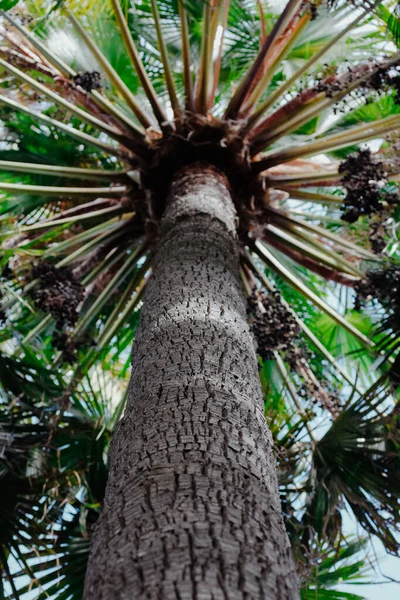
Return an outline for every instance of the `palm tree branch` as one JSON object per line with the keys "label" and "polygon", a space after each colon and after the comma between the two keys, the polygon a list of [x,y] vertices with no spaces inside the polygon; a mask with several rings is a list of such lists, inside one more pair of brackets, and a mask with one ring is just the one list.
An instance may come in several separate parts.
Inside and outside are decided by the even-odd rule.
{"label": "palm tree branch", "polygon": [[0,58],[0,66],[17,76],[20,79],[32,87],[53,100],[57,104],[64,107],[67,110],[81,119],[86,122],[115,139],[122,144],[127,145],[127,138],[112,126],[76,106],[58,94],[54,92],[44,85],[40,83],[20,70]]}
{"label": "palm tree branch", "polygon": [[42,113],[37,113],[21,103],[10,99],[3,95],[0,95],[0,103],[4,104],[14,109],[30,116],[34,119],[40,120],[51,127],[55,127],[61,130],[82,142],[99,148],[106,153],[123,158],[128,159],[130,155],[129,151],[116,147],[93,136],[57,120],[47,116]]}
{"label": "palm tree branch", "polygon": [[263,156],[261,160],[253,162],[253,168],[257,173],[262,172],[271,167],[280,164],[299,158],[303,158],[315,155],[321,152],[327,152],[343,148],[352,144],[370,140],[388,133],[393,132],[400,128],[400,115],[394,115],[369,123],[363,124],[349,128],[347,131],[335,133],[299,146],[295,146],[278,152],[273,151],[269,154]]}
{"label": "palm tree branch", "polygon": [[86,180],[110,180],[114,182],[126,182],[129,178],[126,171],[122,171],[88,168],[70,167],[62,165],[53,165],[37,163],[30,163],[15,161],[0,160],[0,171],[10,171],[42,175],[51,175],[59,177],[83,179]]}
{"label": "palm tree branch", "polygon": [[271,32],[265,41],[257,57],[252,66],[230,101],[224,116],[227,120],[236,118],[245,99],[257,79],[262,68],[266,57],[278,37],[287,26],[293,17],[297,15],[302,3],[301,0],[289,0],[285,8],[276,22]]}
{"label": "palm tree branch", "polygon": [[133,39],[121,7],[119,0],[111,0],[116,20],[128,54],[141,82],[142,86],[151,105],[155,116],[161,128],[166,126],[165,125],[167,118],[158,100],[158,98],[153,86],[147,74]]}
{"label": "palm tree branch", "polygon": [[183,74],[185,93],[185,107],[187,111],[194,112],[193,77],[192,79],[191,67],[190,44],[188,22],[187,13],[182,0],[178,0],[178,7],[181,25],[182,52]]}
{"label": "palm tree branch", "polygon": [[338,41],[348,33],[362,21],[369,12],[369,9],[361,14],[335,36],[325,45],[318,51],[311,56],[292,76],[288,78],[273,92],[267,98],[249,117],[247,122],[243,129],[243,133],[250,131],[259,120],[264,113],[284,94],[327,52],[336,45]]}
{"label": "palm tree branch", "polygon": [[72,13],[67,13],[69,19],[82,39],[90,50],[98,63],[99,63],[117,91],[123,97],[127,104],[144,128],[146,129],[151,126],[151,122],[147,116],[139,106],[134,96],[127,86],[106,58],[92,38],[87,33],[77,18]]}
{"label": "palm tree branch", "polygon": [[[0,12],[20,34],[24,38],[52,65],[65,77],[70,80],[77,75],[76,71],[59,58],[50,50],[46,46],[38,37],[31,34],[29,30],[12,18],[8,12]],[[121,124],[126,127],[135,140],[137,145],[137,149],[144,144],[144,134],[132,120],[104,96],[96,90],[91,90],[89,94],[100,108],[113,117]]]}
{"label": "palm tree branch", "polygon": [[167,48],[162,31],[161,19],[156,0],[151,0],[151,8],[153,16],[157,37],[158,45],[164,70],[164,76],[172,109],[175,117],[177,120],[181,114],[181,110],[178,99],[173,74],[168,55]]}

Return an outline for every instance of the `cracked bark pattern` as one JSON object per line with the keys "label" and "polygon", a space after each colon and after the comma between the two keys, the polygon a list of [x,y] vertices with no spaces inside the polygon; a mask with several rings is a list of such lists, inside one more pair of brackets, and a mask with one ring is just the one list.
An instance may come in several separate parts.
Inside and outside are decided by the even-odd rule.
{"label": "cracked bark pattern", "polygon": [[293,600],[298,598],[297,581],[281,513],[271,437],[265,424],[254,342],[246,320],[245,301],[239,275],[239,257],[235,234],[235,212],[224,177],[212,168],[195,165],[180,172],[172,185],[153,272],[145,294],[140,324],[133,349],[131,384],[126,412],[115,433],[111,451],[111,463],[104,510],[96,528],[86,581],[84,600]]}

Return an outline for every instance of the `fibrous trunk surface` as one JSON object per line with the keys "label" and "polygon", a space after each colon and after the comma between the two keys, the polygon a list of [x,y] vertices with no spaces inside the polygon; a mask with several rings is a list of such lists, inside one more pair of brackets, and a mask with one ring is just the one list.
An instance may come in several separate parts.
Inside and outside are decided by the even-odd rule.
{"label": "fibrous trunk surface", "polygon": [[135,340],[129,398],[125,414],[114,435],[109,478],[104,509],[95,533],[85,588],[85,600],[240,600],[245,599],[292,600],[298,598],[297,582],[281,514],[271,436],[266,427],[254,343],[246,319],[245,302],[239,274],[239,253],[235,233],[235,211],[224,175],[202,164],[180,170],[172,184],[153,271],[145,295],[140,324]]}

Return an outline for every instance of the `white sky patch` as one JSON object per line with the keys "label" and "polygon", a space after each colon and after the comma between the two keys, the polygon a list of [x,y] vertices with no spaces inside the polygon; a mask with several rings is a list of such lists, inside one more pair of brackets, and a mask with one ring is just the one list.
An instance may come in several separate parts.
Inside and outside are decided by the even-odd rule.
{"label": "white sky patch", "polygon": [[224,29],[222,25],[218,25],[216,32],[213,46],[212,59],[214,62],[217,58],[220,46],[222,39],[223,31]]}
{"label": "white sky patch", "polygon": [[50,50],[59,57],[69,64],[73,63],[77,63],[86,70],[97,70],[98,66],[96,62],[89,52],[81,44],[79,40],[75,37],[71,31],[64,29],[58,29],[52,31],[48,37],[47,44]]}
{"label": "white sky patch", "polygon": [[167,118],[169,121],[173,121],[174,119],[174,113],[171,104],[170,100],[167,100],[166,102],[165,109]]}

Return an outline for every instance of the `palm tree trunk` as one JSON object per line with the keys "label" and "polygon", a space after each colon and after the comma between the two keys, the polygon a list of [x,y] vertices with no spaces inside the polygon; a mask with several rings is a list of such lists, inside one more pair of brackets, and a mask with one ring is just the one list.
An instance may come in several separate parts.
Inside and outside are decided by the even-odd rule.
{"label": "palm tree trunk", "polygon": [[298,598],[297,581],[281,514],[271,436],[266,428],[254,344],[246,319],[245,302],[239,274],[239,253],[235,233],[235,211],[224,176],[211,167],[193,164],[177,174],[171,188],[152,276],[146,290],[140,324],[134,345],[132,375],[127,409],[113,438],[110,471],[104,510],[96,528],[86,581],[84,600],[244,600],[292,600]]}

